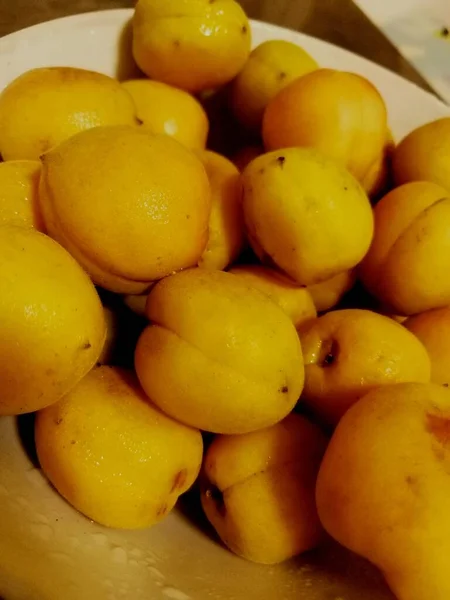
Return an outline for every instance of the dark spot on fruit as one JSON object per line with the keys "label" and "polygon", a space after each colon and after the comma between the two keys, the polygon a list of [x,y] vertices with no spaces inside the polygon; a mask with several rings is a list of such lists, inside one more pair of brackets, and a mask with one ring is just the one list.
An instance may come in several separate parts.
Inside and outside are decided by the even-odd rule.
{"label": "dark spot on fruit", "polygon": [[74,445],[76,444],[76,440],[71,440],[71,444]]}
{"label": "dark spot on fruit", "polygon": [[166,503],[164,503],[158,508],[157,513],[157,517],[162,517],[166,515],[168,511],[168,507]]}
{"label": "dark spot on fruit", "polygon": [[187,221],[188,220],[192,217],[188,214],[186,216]]}
{"label": "dark spot on fruit", "polygon": [[443,446],[447,447],[450,446],[450,418],[445,418],[444,416],[440,416],[428,414],[427,417],[427,428],[428,432],[432,434],[436,440],[438,442]]}
{"label": "dark spot on fruit", "polygon": [[82,349],[86,350],[91,348],[92,346],[90,342],[88,341],[86,342],[82,345]]}
{"label": "dark spot on fruit", "polygon": [[262,167],[259,171],[259,174],[262,175],[265,171],[264,167],[263,169]]}
{"label": "dark spot on fruit", "polygon": [[176,39],[173,43],[176,48],[179,48],[181,44],[180,40]]}
{"label": "dark spot on fruit", "polygon": [[45,372],[47,374],[45,375],[51,376],[55,374],[55,370],[51,368],[47,368]]}
{"label": "dark spot on fruit", "polygon": [[136,122],[138,125],[142,125],[143,124],[143,120],[137,117],[135,117]]}
{"label": "dark spot on fruit", "polygon": [[61,418],[56,418],[58,419],[54,419],[56,420],[54,421],[56,425],[60,425],[63,421],[63,419]]}
{"label": "dark spot on fruit", "polygon": [[440,31],[440,35],[445,38],[448,38],[450,35],[450,31],[448,27],[444,26],[445,27],[442,27]]}
{"label": "dark spot on fruit", "polygon": [[445,383],[441,384],[444,385],[442,386],[448,388],[449,387],[449,383]]}
{"label": "dark spot on fruit", "polygon": [[284,156],[280,156],[276,158],[277,162],[280,166],[282,168],[284,166],[286,158]]}
{"label": "dark spot on fruit", "polygon": [[242,26],[241,30],[243,34],[246,34],[248,31],[248,29],[246,25]]}
{"label": "dark spot on fruit", "polygon": [[323,358],[319,361],[319,365],[323,367],[328,367],[335,363],[338,353],[338,349],[339,351],[338,345],[336,341],[332,341],[330,340],[328,344],[324,344],[323,349],[322,356]]}
{"label": "dark spot on fruit", "polygon": [[344,191],[348,191],[348,187],[346,186],[344,186]]}
{"label": "dark spot on fruit", "polygon": [[288,386],[287,385],[283,385],[285,386],[281,387],[279,391],[284,394],[287,394],[289,390]]}
{"label": "dark spot on fruit", "polygon": [[214,503],[219,513],[223,516],[226,514],[226,508],[224,500],[223,494],[216,486],[212,485],[208,487],[205,493],[206,497],[211,499]]}
{"label": "dark spot on fruit", "polygon": [[175,476],[171,490],[171,492],[173,492],[179,489],[183,489],[184,485],[185,487],[188,472],[187,469],[182,469]]}
{"label": "dark spot on fruit", "polygon": [[287,75],[286,73],[282,71],[282,72],[279,73],[278,78],[278,79],[282,81],[283,80],[285,79]]}
{"label": "dark spot on fruit", "polygon": [[323,366],[327,366],[332,365],[335,359],[334,355],[332,353],[328,353],[325,357],[322,364]]}

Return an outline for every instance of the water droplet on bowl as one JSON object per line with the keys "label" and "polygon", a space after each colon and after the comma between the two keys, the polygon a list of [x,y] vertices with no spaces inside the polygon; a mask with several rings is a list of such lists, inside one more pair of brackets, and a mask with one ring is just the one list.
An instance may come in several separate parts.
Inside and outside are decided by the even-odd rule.
{"label": "water droplet on bowl", "polygon": [[35,523],[30,525],[29,530],[32,534],[44,541],[49,541],[53,536],[53,529],[48,525],[41,523]]}
{"label": "water droplet on bowl", "polygon": [[128,561],[128,557],[126,551],[121,547],[116,546],[118,547],[113,548],[112,551],[112,561],[118,564],[126,564]]}
{"label": "water droplet on bowl", "polygon": [[180,590],[176,588],[169,586],[167,586],[162,589],[162,594],[169,598],[173,600],[191,600],[190,596],[189,596]]}

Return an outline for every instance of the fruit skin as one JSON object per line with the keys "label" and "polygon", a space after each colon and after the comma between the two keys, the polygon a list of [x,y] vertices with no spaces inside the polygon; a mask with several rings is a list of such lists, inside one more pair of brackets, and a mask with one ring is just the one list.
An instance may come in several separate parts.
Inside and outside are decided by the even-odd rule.
{"label": "fruit skin", "polygon": [[2,292],[0,300],[0,326],[2,333],[0,341],[0,382],[2,390],[0,401],[0,415],[12,415],[31,412],[56,402],[77,384],[80,379],[93,367],[99,357],[106,335],[102,306],[96,290],[85,273],[72,257],[60,246],[44,234],[23,227],[1,226],[0,231],[0,274],[2,282]]}
{"label": "fruit skin", "polygon": [[144,126],[149,129],[152,133],[168,135],[190,148],[197,149],[205,149],[209,126],[208,118],[200,102],[190,94],[161,82],[143,79],[124,81],[121,86],[130,94],[136,106],[137,116]]}
{"label": "fruit skin", "polygon": [[329,425],[336,425],[348,409],[370,390],[377,387],[399,382],[430,382],[430,361],[427,351],[420,341],[401,325],[388,317],[367,310],[357,309],[344,309],[330,312],[306,323],[298,330],[305,360],[305,384],[302,398],[312,409],[319,418]]}
{"label": "fruit skin", "polygon": [[431,381],[440,384],[448,386],[450,383],[450,307],[442,307],[444,308],[435,309],[410,317],[402,324],[420,340],[427,350],[431,361]]}
{"label": "fruit skin", "polygon": [[237,436],[216,436],[206,454],[201,480],[201,501],[206,515],[225,544],[235,553],[251,561],[267,564],[279,563],[319,544],[324,536],[315,505],[315,486],[318,469],[327,444],[327,439],[320,429],[299,415],[292,413],[281,422],[268,428],[251,433]]}
{"label": "fruit skin", "polygon": [[222,86],[234,78],[244,65],[250,53],[251,39],[251,30],[246,14],[238,3],[233,0],[217,0],[212,3],[208,0],[139,0],[136,6],[133,21],[133,55],[140,69],[149,77],[191,92],[213,89]]}
{"label": "fruit skin", "polygon": [[300,148],[287,148],[262,155],[251,162],[242,174],[244,219],[250,243],[262,262],[275,265],[300,285],[310,285],[330,278],[357,265],[368,251],[373,233],[373,215],[369,200],[359,184],[349,172],[315,150]]}
{"label": "fruit skin", "polygon": [[397,185],[420,180],[433,182],[445,188],[450,196],[450,169],[449,165],[450,145],[450,118],[446,117],[430,122],[410,132],[398,145],[393,156],[393,172],[395,181]]}
{"label": "fruit skin", "polygon": [[138,295],[128,294],[130,295],[125,295],[123,299],[126,306],[133,312],[140,317],[145,317],[145,310],[148,294],[144,294]]}
{"label": "fruit skin", "polygon": [[317,62],[302,48],[291,42],[283,40],[269,40],[257,46],[251,53],[243,68],[233,81],[231,87],[231,104],[233,112],[237,119],[248,128],[260,132],[264,111],[268,103],[285,87],[295,79],[318,68]]}
{"label": "fruit skin", "polygon": [[387,193],[393,186],[392,177],[392,159],[395,148],[395,142],[391,130],[388,128],[384,145],[380,154],[375,159],[371,166],[361,181],[363,187],[374,204],[382,195]]}
{"label": "fruit skin", "polygon": [[0,187],[1,193],[0,216],[0,225],[9,225],[31,227],[40,231],[44,231],[44,225],[39,204],[39,185],[41,170],[41,162],[22,160],[20,161],[9,161],[0,163]]}
{"label": "fruit skin", "polygon": [[103,366],[94,369],[67,395],[58,403],[38,413],[35,428],[36,447],[40,463],[45,474],[62,496],[78,510],[95,521],[108,527],[135,529],[148,527],[159,521],[169,513],[178,499],[195,481],[201,466],[203,444],[200,432],[169,419],[148,401],[133,374],[120,368]]}
{"label": "fruit skin", "polygon": [[307,288],[297,286],[290,280],[280,273],[272,269],[257,265],[239,265],[232,268],[229,272],[241,278],[251,286],[264,293],[282,309],[291,319],[296,328],[306,321],[317,316],[317,312],[312,298]]}
{"label": "fruit skin", "polygon": [[307,288],[312,298],[318,313],[319,312],[324,312],[329,310],[338,304],[342,298],[354,285],[356,278],[355,270],[346,270],[331,278],[310,286]]}
{"label": "fruit skin", "polygon": [[148,289],[150,283],[173,272],[196,264],[207,242],[210,207],[210,187],[204,167],[198,158],[189,150],[168,136],[151,134],[139,127],[106,127],[93,129],[76,135],[44,155],[41,182],[41,201],[44,218],[49,234],[66,247],[87,271],[96,284],[117,293],[139,294]]}
{"label": "fruit skin", "polygon": [[233,274],[192,268],[160,281],[150,293],[146,309],[147,316],[152,324],[144,330],[138,342],[135,355],[135,368],[143,389],[159,408],[177,420],[206,431],[231,434],[244,433],[269,426],[281,420],[293,409],[302,391],[304,375],[301,349],[297,333],[291,321],[269,298]]}
{"label": "fruit skin", "polygon": [[361,182],[366,177],[373,164],[382,153],[385,143],[387,127],[387,112],[383,99],[375,87],[366,79],[356,74],[327,69],[318,69],[295,80],[276,95],[266,108],[263,120],[263,137],[266,150],[272,150],[294,146],[313,147],[344,166]]}
{"label": "fruit skin", "polygon": [[425,182],[413,182],[398,187],[382,198],[374,208],[375,233],[370,250],[358,268],[359,275],[366,288],[394,314],[409,315],[450,304],[450,281],[448,277],[450,266],[450,227],[449,223],[450,203],[445,189],[433,183]]}
{"label": "fruit skin", "polygon": [[239,171],[231,161],[217,153],[209,151],[204,151],[199,154],[208,176],[211,189],[211,210],[209,224],[208,242],[198,262],[198,266],[203,268],[223,270],[237,258],[242,250],[245,242],[245,237],[242,206],[242,189]]}
{"label": "fruit skin", "polygon": [[436,384],[404,383],[380,388],[371,392],[348,411],[339,424],[326,451],[318,476],[316,496],[319,515],[326,530],[340,543],[371,561],[381,569],[398,600],[447,600],[450,596],[450,581],[448,577],[448,557],[450,533],[448,514],[448,499],[450,492],[448,435],[450,420],[450,391]]}
{"label": "fruit skin", "polygon": [[106,330],[106,336],[102,351],[98,359],[97,364],[105,365],[110,364],[115,352],[119,334],[119,318],[117,313],[110,307],[103,306],[103,308]]}
{"label": "fruit skin", "polygon": [[101,73],[69,67],[47,67],[34,69],[26,72],[11,82],[0,95],[0,152],[4,160],[23,159],[38,160],[41,155],[64,140],[81,131],[97,126],[137,124],[133,100],[116,80]]}

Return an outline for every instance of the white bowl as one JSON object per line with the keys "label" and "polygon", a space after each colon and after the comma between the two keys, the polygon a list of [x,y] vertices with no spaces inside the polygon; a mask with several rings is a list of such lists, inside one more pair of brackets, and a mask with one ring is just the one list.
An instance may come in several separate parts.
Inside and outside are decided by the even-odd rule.
{"label": "white bowl", "polygon": [[[48,484],[23,447],[20,435],[30,421],[22,419],[22,431],[18,430],[14,419],[3,417],[0,421],[0,594],[7,600],[304,600],[385,600],[392,599],[379,574],[365,562],[351,555],[330,542],[322,550],[275,567],[267,567],[248,563],[225,550],[204,526],[200,511],[183,511],[183,504],[162,523],[149,530],[133,532],[106,529],[88,520],[71,508]],[[0,40],[0,89],[22,72],[36,66],[67,65],[88,68],[124,78],[137,72],[130,51],[130,9],[85,14],[49,22],[15,33]],[[450,109],[432,96],[410,83],[368,61],[346,51],[296,32],[253,21],[254,45],[269,39],[280,38],[298,43],[311,53],[321,65],[357,72],[369,78],[379,89],[387,102],[392,130],[397,138],[423,123],[450,114]]]}

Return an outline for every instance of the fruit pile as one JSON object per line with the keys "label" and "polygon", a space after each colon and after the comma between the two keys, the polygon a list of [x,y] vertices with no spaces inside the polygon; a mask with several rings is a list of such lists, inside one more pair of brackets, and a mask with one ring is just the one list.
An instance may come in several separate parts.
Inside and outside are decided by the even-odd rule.
{"label": "fruit pile", "polygon": [[287,41],[267,41],[251,51],[251,27],[245,14],[234,0],[138,0],[133,21],[133,53],[143,78],[121,82],[102,74],[70,67],[39,68],[22,74],[0,93],[0,324],[0,416],[36,412],[35,443],[42,471],[60,494],[86,516],[108,527],[143,528],[162,520],[194,482],[206,515],[225,544],[238,555],[262,563],[277,563],[321,544],[326,532],[379,567],[399,600],[449,600],[450,588],[447,566],[450,447],[450,262],[450,118],[423,125],[394,146],[385,104],[377,89],[361,75],[320,67],[304,50]]}

